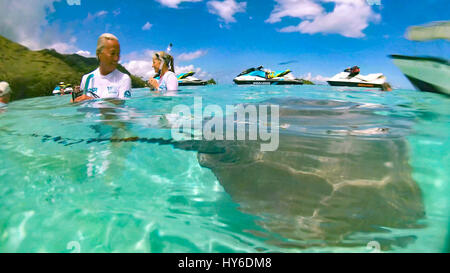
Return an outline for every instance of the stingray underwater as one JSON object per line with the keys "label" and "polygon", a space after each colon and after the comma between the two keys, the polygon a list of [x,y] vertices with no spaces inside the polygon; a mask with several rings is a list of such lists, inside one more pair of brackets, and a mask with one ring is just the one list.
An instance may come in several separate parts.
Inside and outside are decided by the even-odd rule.
{"label": "stingray underwater", "polygon": [[[264,237],[273,244],[296,248],[335,246],[365,246],[373,234],[390,233],[386,228],[412,229],[422,227],[417,221],[424,217],[424,208],[420,189],[412,177],[408,159],[408,144],[400,130],[396,130],[397,124],[395,118],[377,115],[373,106],[348,102],[283,98],[261,102],[279,105],[279,145],[276,151],[260,151],[261,140],[180,140],[131,136],[120,138],[109,137],[85,139],[69,139],[34,134],[45,142],[50,141],[65,145],[100,143],[151,143],[171,146],[175,149],[196,151],[199,164],[211,170],[225,190],[244,212],[258,217],[258,224],[271,234],[257,234]],[[414,236],[400,236],[395,240],[383,241],[383,248],[388,249],[396,245],[407,244],[415,240]]]}

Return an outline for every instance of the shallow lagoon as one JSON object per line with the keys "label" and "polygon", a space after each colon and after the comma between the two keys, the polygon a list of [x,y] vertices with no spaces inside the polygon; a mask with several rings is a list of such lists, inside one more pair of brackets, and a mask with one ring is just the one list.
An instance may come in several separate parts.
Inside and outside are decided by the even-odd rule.
{"label": "shallow lagoon", "polygon": [[[1,164],[0,177],[0,252],[215,252],[371,252],[374,244],[384,252],[444,252],[449,220],[449,164],[450,100],[445,96],[408,90],[396,90],[389,93],[351,88],[337,88],[326,86],[250,86],[218,85],[203,87],[184,87],[177,97],[152,96],[144,89],[133,90],[133,98],[118,106],[91,102],[80,105],[70,105],[68,96],[36,98],[13,102],[5,113],[0,115]],[[257,142],[221,141],[173,141],[169,128],[162,121],[175,105],[183,104],[193,106],[195,96],[203,98],[203,107],[212,104],[221,106],[239,104],[280,104],[280,145],[276,152],[261,152]]]}

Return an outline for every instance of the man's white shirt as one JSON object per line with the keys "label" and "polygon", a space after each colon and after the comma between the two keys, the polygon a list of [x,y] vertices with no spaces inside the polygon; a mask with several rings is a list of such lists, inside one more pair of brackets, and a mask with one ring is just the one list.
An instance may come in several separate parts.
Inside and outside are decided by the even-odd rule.
{"label": "man's white shirt", "polygon": [[93,97],[92,93],[97,95],[100,98],[117,98],[122,99],[126,98],[131,97],[131,79],[128,75],[121,72],[116,69],[112,72],[106,75],[102,75],[99,70],[99,67],[97,69],[83,76],[81,82],[80,89],[87,95]]}

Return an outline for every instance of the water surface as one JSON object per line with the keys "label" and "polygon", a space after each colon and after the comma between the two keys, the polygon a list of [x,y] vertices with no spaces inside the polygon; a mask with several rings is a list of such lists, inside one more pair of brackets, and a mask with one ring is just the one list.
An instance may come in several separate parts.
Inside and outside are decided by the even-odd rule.
{"label": "water surface", "polygon": [[[152,96],[146,89],[134,89],[133,98],[119,106],[100,101],[71,106],[68,96],[34,98],[11,103],[6,112],[0,115],[1,164],[0,175],[0,252],[70,252],[78,249],[83,252],[370,252],[369,243],[376,241],[385,252],[445,252],[449,213],[449,119],[450,100],[445,96],[408,90],[396,90],[388,93],[352,88],[338,88],[326,86],[249,86],[219,85],[203,87],[184,87],[177,97]],[[220,106],[240,104],[280,104],[280,146],[275,152],[261,152],[259,141],[174,141],[166,117],[175,105],[184,104],[193,108],[194,96],[202,97],[204,107],[211,103]]]}

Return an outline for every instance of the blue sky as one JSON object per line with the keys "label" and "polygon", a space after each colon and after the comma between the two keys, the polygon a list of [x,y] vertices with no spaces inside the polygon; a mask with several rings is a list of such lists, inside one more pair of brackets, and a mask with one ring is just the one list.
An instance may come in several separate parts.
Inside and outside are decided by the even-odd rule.
{"label": "blue sky", "polygon": [[[421,43],[405,40],[404,35],[408,26],[450,19],[450,0],[442,0],[246,0],[143,0],[135,1],[111,0],[107,1],[69,0],[0,0],[0,35],[25,45],[32,49],[53,48],[62,53],[77,53],[87,56],[94,56],[98,36],[105,32],[113,33],[120,39],[122,54],[121,63],[133,73],[145,77],[151,76],[151,52],[166,49],[169,43],[173,43],[173,53],[178,72],[196,70],[198,77],[209,78],[213,77],[221,83],[231,83],[233,77],[246,68],[261,65],[274,70],[290,68],[295,76],[319,81],[332,76],[349,66],[360,65],[362,74],[381,72],[385,74],[390,82],[397,87],[412,88],[408,81],[386,55],[392,54],[427,55],[450,58],[450,45],[448,41],[433,41]],[[279,63],[292,61],[285,65]]]}

